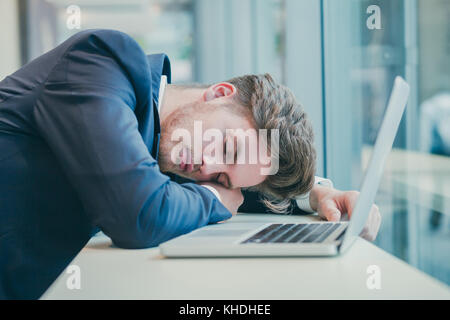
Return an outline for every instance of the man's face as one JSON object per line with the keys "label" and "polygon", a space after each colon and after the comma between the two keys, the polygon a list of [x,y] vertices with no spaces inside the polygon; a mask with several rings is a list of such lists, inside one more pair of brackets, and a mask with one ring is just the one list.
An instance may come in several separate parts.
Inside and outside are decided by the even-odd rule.
{"label": "man's face", "polygon": [[[234,112],[230,106],[230,101],[224,104],[224,100],[217,99],[210,101],[200,101],[186,105],[178,109],[168,116],[162,124],[162,128],[160,144],[159,163],[162,172],[170,172],[195,181],[210,181],[217,182],[228,188],[237,188],[254,186],[263,182],[267,176],[261,174],[261,169],[268,166],[262,164],[258,156],[258,149],[250,147],[249,138],[245,144],[242,139],[238,139],[236,135],[237,129],[249,132],[258,132],[250,117]],[[245,159],[237,160],[238,149],[240,155],[244,155]],[[250,159],[257,159],[257,161],[250,161]],[[223,148],[214,148],[221,145]]]}

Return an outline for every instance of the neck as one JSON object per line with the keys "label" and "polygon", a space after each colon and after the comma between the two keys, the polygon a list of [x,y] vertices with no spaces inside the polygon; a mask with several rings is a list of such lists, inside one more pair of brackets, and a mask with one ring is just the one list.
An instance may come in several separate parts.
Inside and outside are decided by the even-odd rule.
{"label": "neck", "polygon": [[192,103],[201,99],[204,89],[198,88],[185,87],[174,85],[168,84],[165,90],[163,99],[162,104],[160,110],[160,114],[161,124],[171,114],[178,109],[188,104]]}

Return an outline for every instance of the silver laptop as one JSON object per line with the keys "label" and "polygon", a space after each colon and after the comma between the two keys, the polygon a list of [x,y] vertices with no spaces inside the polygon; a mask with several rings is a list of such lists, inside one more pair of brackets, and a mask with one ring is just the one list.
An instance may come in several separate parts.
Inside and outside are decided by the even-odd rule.
{"label": "silver laptop", "polygon": [[350,247],[361,232],[366,222],[380,183],[386,159],[391,150],[409,95],[409,85],[400,77],[396,77],[391,95],[367,170],[364,177],[359,196],[350,221],[330,222],[314,221],[300,224],[286,223],[267,223],[250,222],[239,223],[239,227],[231,223],[226,223],[206,226],[166,242],[159,246],[162,254],[167,257],[227,257],[250,256],[325,256],[334,255],[344,252]]}

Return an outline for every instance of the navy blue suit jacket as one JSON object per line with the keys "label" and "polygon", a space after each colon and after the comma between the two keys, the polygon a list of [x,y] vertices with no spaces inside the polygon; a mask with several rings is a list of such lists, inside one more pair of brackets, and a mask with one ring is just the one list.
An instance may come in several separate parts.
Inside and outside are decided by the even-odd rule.
{"label": "navy blue suit jacket", "polygon": [[231,215],[209,190],[193,183],[179,184],[160,172],[157,161],[160,126],[157,108],[160,78],[163,73],[170,79],[169,59],[164,55],[146,56],[136,42],[124,33],[108,30],[89,30],[78,33],[54,49],[29,63],[0,83],[0,298],[38,298],[63,270],[83,247],[94,233],[100,229],[118,246],[126,248],[150,247],[204,225],[228,219]]}

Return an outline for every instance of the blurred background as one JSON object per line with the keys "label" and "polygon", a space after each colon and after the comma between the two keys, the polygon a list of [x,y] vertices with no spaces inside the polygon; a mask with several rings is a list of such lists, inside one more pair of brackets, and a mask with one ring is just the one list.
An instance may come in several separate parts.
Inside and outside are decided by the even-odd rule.
{"label": "blurred background", "polygon": [[279,81],[291,88],[310,116],[314,124],[318,154],[318,174],[332,179],[336,187],[345,190],[359,188],[380,125],[395,75],[406,77],[412,88],[410,100],[386,168],[377,199],[383,218],[381,229],[375,244],[401,259],[450,285],[450,0],[162,0],[1,0],[0,5],[0,80],[34,58],[51,49],[78,31],[93,28],[116,29],[127,33],[136,39],[146,53],[167,53],[171,59],[173,83],[210,83],[249,73],[270,73]]}

